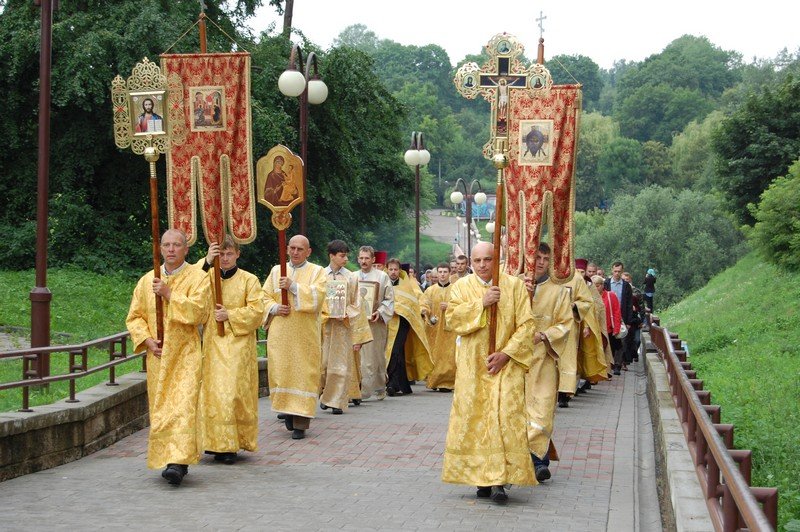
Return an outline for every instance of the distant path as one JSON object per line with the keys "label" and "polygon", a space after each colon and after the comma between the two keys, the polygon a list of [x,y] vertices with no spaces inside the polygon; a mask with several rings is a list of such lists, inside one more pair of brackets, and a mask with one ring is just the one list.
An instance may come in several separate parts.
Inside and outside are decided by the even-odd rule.
{"label": "distant path", "polygon": [[426,211],[426,213],[430,222],[428,226],[421,228],[421,233],[430,237],[439,242],[453,245],[455,237],[458,223],[454,217],[450,216],[442,216],[443,209],[439,208]]}
{"label": "distant path", "polygon": [[4,332],[0,331],[0,352],[14,350],[30,346],[26,338],[14,335]]}

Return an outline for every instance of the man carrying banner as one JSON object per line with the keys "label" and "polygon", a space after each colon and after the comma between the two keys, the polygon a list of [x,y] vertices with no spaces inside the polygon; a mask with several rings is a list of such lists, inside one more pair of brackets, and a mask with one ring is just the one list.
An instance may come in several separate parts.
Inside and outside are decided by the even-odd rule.
{"label": "man carrying banner", "polygon": [[[289,260],[286,277],[281,276],[280,264],[273,267],[263,286],[263,291],[267,315],[267,329],[268,375],[272,410],[282,414],[287,430],[292,431],[292,439],[303,439],[311,421],[315,417],[319,383],[321,376],[321,320],[320,315],[325,299],[325,273],[323,268],[307,260],[312,251],[308,239],[302,235],[295,235],[288,242],[287,253]],[[281,290],[289,291],[289,305],[282,305]]]}
{"label": "man carrying banner", "polygon": [[[206,258],[202,260],[202,269],[208,273],[212,301],[214,301],[213,266],[214,258],[219,256],[222,300],[210,313],[203,329],[203,377],[200,396],[200,414],[202,426],[203,450],[216,456],[214,460],[233,465],[240,449],[257,452],[258,414],[258,372],[256,342],[256,332],[262,323],[264,315],[264,297],[258,277],[237,267],[240,248],[230,235],[225,235],[221,246],[216,243],[210,245]],[[224,336],[218,334],[217,322],[224,325]]]}
{"label": "man carrying banner", "polygon": [[[500,505],[507,502],[504,484],[536,485],[527,441],[525,405],[525,374],[532,361],[532,335],[534,323],[523,280],[500,273],[498,286],[492,286],[492,264],[495,259],[493,245],[482,241],[472,249],[472,265],[475,272],[452,286],[445,318],[455,333],[460,337],[456,353],[458,362],[453,400],[445,448],[442,481],[477,486],[477,496],[491,499]],[[489,354],[489,308],[497,305],[497,351]]]}
{"label": "man carrying banner", "polygon": [[[211,303],[210,286],[207,276],[201,269],[184,262],[189,249],[185,233],[170,228],[161,238],[160,248],[164,263],[161,269],[162,278],[156,278],[151,270],[140,279],[134,291],[126,323],[136,353],[147,348],[147,385],[150,427],[148,445],[147,466],[152,469],[165,467],[161,476],[174,485],[180,485],[190,465],[199,462],[197,414],[201,381],[202,353],[197,325],[205,323]],[[156,295],[161,297],[164,305],[163,322],[163,343],[157,339]]]}

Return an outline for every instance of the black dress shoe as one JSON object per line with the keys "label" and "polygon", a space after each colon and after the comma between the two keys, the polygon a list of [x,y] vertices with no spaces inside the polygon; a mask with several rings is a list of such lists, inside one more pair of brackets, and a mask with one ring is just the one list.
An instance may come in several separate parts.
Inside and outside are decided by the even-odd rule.
{"label": "black dress shoe", "polygon": [[568,404],[570,399],[569,395],[563,392],[558,392],[557,396],[558,400],[558,406],[561,408],[568,408]]}
{"label": "black dress shoe", "polygon": [[277,415],[277,419],[281,420],[285,420],[287,416],[287,414],[283,413],[281,413]]}
{"label": "black dress shoe", "polygon": [[188,466],[181,464],[168,464],[162,473],[162,477],[166,479],[171,484],[177,486],[181,484],[183,478],[188,472]]}
{"label": "black dress shoe", "polygon": [[339,415],[343,414],[343,410],[338,408],[332,408],[331,411],[331,413],[335,415]]}
{"label": "black dress shoe", "polygon": [[438,392],[446,393],[450,393],[454,390],[447,388],[438,388]]}
{"label": "black dress shoe", "polygon": [[491,494],[492,487],[488,486],[483,487],[479,486],[476,493],[477,498],[488,498],[492,495]]}
{"label": "black dress shoe", "polygon": [[323,410],[327,410],[329,407],[323,403],[320,402],[320,408]]}
{"label": "black dress shoe", "polygon": [[491,492],[490,497],[492,501],[498,504],[504,504],[507,502],[508,498],[503,486],[493,486],[490,488]]}
{"label": "black dress shoe", "polygon": [[286,415],[285,419],[284,417],[284,422],[285,426],[288,431],[292,431],[294,430],[293,423],[293,416],[291,415]]}
{"label": "black dress shoe", "polygon": [[551,473],[547,465],[540,464],[535,467],[535,475],[538,482],[542,482],[551,478]]}
{"label": "black dress shoe", "polygon": [[292,439],[297,440],[306,438],[305,437],[305,430],[301,429],[294,429],[292,433]]}
{"label": "black dress shoe", "polygon": [[618,376],[621,375],[621,371],[618,369],[614,369],[612,374]]}
{"label": "black dress shoe", "polygon": [[396,394],[397,396],[397,391],[392,387],[387,387],[386,390],[387,395],[391,397],[394,397]]}
{"label": "black dress shoe", "polygon": [[354,399],[350,401],[353,405],[354,406],[358,406],[360,405],[362,401],[359,399]]}
{"label": "black dress shoe", "polygon": [[227,465],[231,465],[235,463],[237,457],[237,453],[231,452],[227,453],[222,453],[222,462]]}

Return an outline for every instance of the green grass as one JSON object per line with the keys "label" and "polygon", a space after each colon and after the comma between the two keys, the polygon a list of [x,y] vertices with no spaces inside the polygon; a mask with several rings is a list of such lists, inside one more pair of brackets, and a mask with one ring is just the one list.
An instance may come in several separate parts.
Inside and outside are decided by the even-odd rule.
{"label": "green grass", "polygon": [[[125,331],[125,319],[136,279],[132,276],[118,275],[99,275],[75,269],[53,269],[48,272],[47,285],[53,295],[51,303],[51,327],[52,345],[75,344]],[[34,271],[0,271],[0,326],[22,328],[29,338],[30,316],[29,292],[35,283]],[[31,405],[48,404],[68,396],[68,382],[52,383],[47,389],[31,390]],[[22,380],[22,360],[0,360],[0,382],[10,382]],[[0,391],[0,411],[17,410],[21,405],[21,389]],[[78,390],[82,390],[109,379],[107,370],[76,380]],[[54,355],[51,360],[51,375],[67,374],[68,354]],[[89,354],[89,368],[108,361],[107,350],[91,350]],[[130,361],[116,368],[118,376],[141,368],[141,361]]]}
{"label": "green grass", "polygon": [[722,405],[722,422],[735,424],[735,447],[753,451],[753,486],[779,487],[779,523],[782,530],[800,530],[800,438],[798,434],[800,414],[800,285],[796,276],[783,272],[764,262],[752,252],[729,269],[716,276],[704,287],[661,314],[662,324],[687,342],[692,364],[712,395],[712,403]]}
{"label": "green grass", "polygon": [[[447,261],[452,251],[452,244],[440,243],[429,236],[420,234],[420,267],[426,264],[430,264],[435,265],[440,262]],[[399,234],[392,244],[388,249],[395,249],[397,258],[403,262],[408,262],[413,265],[415,258],[415,241],[413,231],[409,234]]]}

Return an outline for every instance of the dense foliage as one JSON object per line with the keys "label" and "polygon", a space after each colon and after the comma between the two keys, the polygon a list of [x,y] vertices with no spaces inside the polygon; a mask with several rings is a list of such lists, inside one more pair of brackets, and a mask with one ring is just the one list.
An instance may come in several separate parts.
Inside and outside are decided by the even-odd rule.
{"label": "dense foliage", "polygon": [[756,220],[751,235],[756,246],[768,260],[794,272],[800,271],[800,161],[796,161],[790,168],[788,174],[773,181],[767,190],[762,193],[760,204],[750,206],[753,215]]}
{"label": "dense foliage", "polygon": [[788,76],[776,86],[765,86],[760,91],[751,93],[744,103],[722,122],[713,137],[713,146],[719,157],[717,167],[717,185],[729,201],[732,209],[742,222],[750,224],[754,221],[748,209],[748,204],[757,202],[760,195],[776,177],[786,174],[789,167],[800,155],[800,77]]}
{"label": "dense foliage", "polygon": [[635,196],[624,195],[617,198],[612,208],[606,213],[597,212],[579,213],[576,219],[577,238],[575,243],[577,256],[585,257],[609,271],[613,261],[621,260],[633,277],[634,285],[640,285],[648,268],[655,268],[658,272],[655,303],[657,309],[662,309],[678,301],[689,293],[705,285],[711,277],[735,262],[746,251],[741,235],[719,199],[706,193],[688,190],[679,191],[651,185]]}
{"label": "dense foliage", "polygon": [[[147,166],[141,158],[115,148],[111,125],[110,82],[118,72],[125,76],[142,57],[156,58],[190,28],[197,16],[195,3],[152,0],[62,2],[55,15],[53,34],[52,112],[52,149],[50,176],[50,265],[76,264],[99,271],[147,267],[150,253]],[[391,222],[409,210],[414,194],[397,194],[403,190],[413,191],[413,177],[400,158],[405,143],[400,133],[405,111],[372,72],[370,59],[360,52],[343,47],[320,55],[320,64],[332,96],[324,104],[310,111],[309,184],[309,233],[318,248],[334,236],[354,242],[374,225]],[[0,242],[0,259],[7,268],[32,267],[35,211],[38,86],[38,10],[29,0],[10,0],[0,15],[0,67],[4,72],[0,87],[6,98],[6,119],[0,122],[0,131],[8,141],[0,157],[0,194],[9,201],[0,216],[0,229],[13,236]],[[297,150],[297,100],[281,96],[276,87],[277,78],[285,67],[291,45],[286,38],[264,35],[255,43],[241,29],[241,20],[261,2],[208,2],[208,16],[253,53],[253,150],[257,156],[279,141]],[[263,208],[258,207],[259,236],[256,244],[245,250],[244,266],[261,271],[277,258],[275,237]],[[209,51],[229,51],[233,46],[227,37],[209,26]],[[190,31],[171,51],[190,52],[199,49],[197,31]],[[162,179],[161,214],[166,213]],[[314,50],[312,43],[302,42],[307,51]],[[161,159],[158,174],[166,175]]]}
{"label": "dense foliage", "polygon": [[680,132],[691,120],[700,120],[716,107],[718,101],[724,90],[734,85],[738,79],[738,71],[731,67],[737,65],[738,59],[736,53],[720,50],[703,37],[684,35],[668,45],[663,52],[654,55],[628,70],[619,82],[616,98],[616,116],[620,122],[622,134],[641,141],[654,140],[669,145],[674,134]]}

